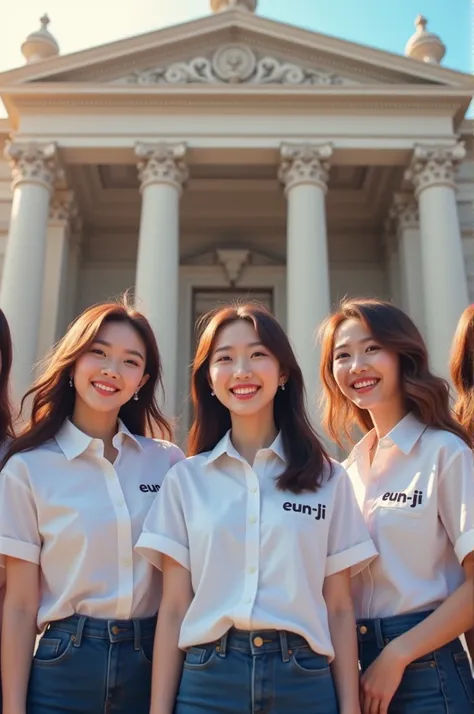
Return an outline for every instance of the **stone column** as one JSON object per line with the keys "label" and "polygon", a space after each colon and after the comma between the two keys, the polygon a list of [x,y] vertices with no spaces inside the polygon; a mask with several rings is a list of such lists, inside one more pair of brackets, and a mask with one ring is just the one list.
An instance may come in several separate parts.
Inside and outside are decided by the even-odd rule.
{"label": "stone column", "polygon": [[316,338],[316,332],[321,322],[330,312],[330,292],[325,205],[325,197],[329,172],[329,160],[333,151],[331,145],[300,145],[284,144],[281,149],[281,162],[279,177],[283,183],[288,201],[287,240],[287,322],[288,334],[295,350],[305,380],[309,412],[316,427],[320,424],[318,402],[320,394],[319,375],[320,350]]}
{"label": "stone column", "polygon": [[388,279],[390,299],[395,305],[400,306],[401,302],[400,265],[398,239],[394,228],[392,219],[387,217],[384,224],[383,241],[385,250],[386,264],[386,272]]}
{"label": "stone column", "polygon": [[142,204],[135,289],[139,304],[149,319],[156,335],[163,365],[165,393],[165,410],[168,416],[176,416],[176,400],[177,378],[176,367],[178,319],[179,267],[179,203],[182,187],[189,173],[184,161],[187,146],[181,144],[137,144],[136,153],[139,158],[138,168],[141,184]]}
{"label": "stone column", "polygon": [[73,192],[69,190],[55,192],[50,205],[47,240],[45,274],[42,307],[42,313],[38,351],[38,359],[44,357],[53,345],[62,335],[69,320],[68,308],[69,304],[69,291],[71,287],[70,262],[70,250],[73,230],[78,228],[78,212]]}
{"label": "stone column", "polygon": [[2,279],[0,302],[10,324],[14,348],[12,377],[13,393],[16,399],[21,397],[31,384],[34,376],[33,369],[37,354],[43,290],[47,227],[50,196],[55,184],[62,176],[55,144],[23,144],[14,142],[6,144],[5,155],[12,167],[13,185],[13,198],[10,225]]}
{"label": "stone column", "polygon": [[412,319],[424,335],[425,329],[423,278],[420,237],[418,203],[412,194],[397,193],[394,197],[392,206],[390,210],[390,216],[394,223],[399,249],[401,287],[400,306]]}
{"label": "stone column", "polygon": [[426,332],[432,366],[439,375],[448,377],[448,362],[450,346],[458,319],[468,303],[467,283],[455,191],[455,166],[466,156],[463,144],[459,143],[451,147],[416,145],[410,166],[405,176],[413,182],[419,205],[422,262],[423,270],[423,288],[425,300]]}

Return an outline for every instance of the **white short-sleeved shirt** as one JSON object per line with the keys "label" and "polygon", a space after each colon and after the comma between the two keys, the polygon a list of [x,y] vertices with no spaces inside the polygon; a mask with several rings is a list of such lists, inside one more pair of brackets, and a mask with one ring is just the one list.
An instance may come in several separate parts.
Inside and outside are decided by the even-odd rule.
{"label": "white short-sleeved shirt", "polygon": [[373,429],[360,441],[343,464],[349,473],[364,518],[380,556],[352,581],[357,616],[363,618],[385,617],[436,608],[464,581],[461,563],[474,548],[474,480],[473,457],[471,450],[459,437],[447,431],[431,428],[419,422],[412,414],[407,414],[379,443],[370,467],[369,451],[376,441]]}
{"label": "white short-sleeved shirt", "polygon": [[136,548],[160,568],[162,554],[168,555],[190,571],[195,596],[182,624],[179,645],[182,649],[218,639],[232,626],[243,630],[282,629],[302,635],[316,652],[332,657],[334,653],[329,633],[327,613],[322,591],[325,577],[347,568],[360,569],[377,554],[364,524],[347,475],[340,465],[334,463],[334,475],[318,491],[296,494],[276,489],[275,479],[285,471],[285,460],[281,438],[277,437],[271,447],[259,450],[252,468],[232,446],[229,432],[212,451],[186,459],[170,470],[145,522],[144,530]]}
{"label": "white short-sleeved shirt", "polygon": [[134,546],[142,530],[145,517],[170,467],[184,457],[179,448],[167,442],[132,435],[121,421],[113,443],[118,452],[114,465],[105,459],[103,441],[86,435],[67,420],[55,438],[36,449],[14,455],[7,463],[0,475],[0,564],[4,565],[5,555],[39,564],[41,569],[41,594],[37,625],[42,629],[48,622],[67,617],[74,613],[106,619],[126,619],[151,616],[157,612],[161,590],[161,577],[145,559],[134,552]]}

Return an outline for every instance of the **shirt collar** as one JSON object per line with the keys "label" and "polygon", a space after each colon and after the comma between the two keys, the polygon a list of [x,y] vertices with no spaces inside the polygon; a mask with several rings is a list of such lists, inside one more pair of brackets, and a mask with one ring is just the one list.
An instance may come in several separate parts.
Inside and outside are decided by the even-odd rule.
{"label": "shirt collar", "polygon": [[[99,441],[81,431],[67,418],[55,438],[59,446],[68,460],[71,461],[86,451],[93,441]],[[113,440],[114,446],[120,446],[123,442],[125,438],[129,438],[142,450],[142,446],[138,440],[128,429],[120,419],[118,421],[118,430]]]}
{"label": "shirt collar", "polygon": [[[405,455],[409,455],[416,444],[428,426],[418,420],[412,413],[407,413],[391,430],[387,435],[379,440],[379,448],[386,448],[394,445],[398,447]],[[374,443],[376,436],[375,429],[371,429],[356,445],[347,459],[346,464],[348,466],[358,457],[369,452]]]}
{"label": "shirt collar", "polygon": [[[242,456],[238,453],[233,444],[230,437],[231,431],[230,429],[221,439],[210,453],[204,464],[206,465],[211,464],[223,455],[225,454],[232,458],[243,461]],[[286,463],[281,432],[279,432],[271,445],[266,449],[262,449],[262,451],[269,450],[279,457],[282,461]]]}

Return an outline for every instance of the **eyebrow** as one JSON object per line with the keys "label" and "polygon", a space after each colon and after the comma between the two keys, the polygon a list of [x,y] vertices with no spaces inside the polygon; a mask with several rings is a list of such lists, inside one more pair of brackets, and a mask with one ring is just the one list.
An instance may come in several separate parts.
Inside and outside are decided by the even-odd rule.
{"label": "eyebrow", "polygon": [[[339,349],[348,348],[349,344],[350,343],[346,342],[338,345],[335,345],[334,350],[335,351]],[[370,337],[366,337],[358,341],[362,344],[374,341],[374,339],[371,335]]]}
{"label": "eyebrow", "polygon": [[[219,347],[214,350],[214,354],[218,352],[228,351],[234,349],[236,349],[231,346],[221,346],[223,347]],[[249,347],[263,346],[263,344],[260,340],[256,342],[252,342],[247,344],[246,346]]]}
{"label": "eyebrow", "polygon": [[[132,355],[136,356],[140,358],[144,361],[146,361],[144,357],[139,351],[135,350],[125,350],[126,353]],[[112,347],[111,343],[108,342],[102,339],[95,339],[92,344],[101,344],[108,347]]]}

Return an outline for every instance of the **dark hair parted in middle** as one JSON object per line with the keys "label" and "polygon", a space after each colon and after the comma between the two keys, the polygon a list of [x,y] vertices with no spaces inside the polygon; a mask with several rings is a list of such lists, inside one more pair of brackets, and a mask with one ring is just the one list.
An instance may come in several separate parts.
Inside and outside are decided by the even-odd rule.
{"label": "dark hair parted in middle", "polygon": [[333,375],[333,358],[335,333],[340,325],[348,319],[356,319],[361,321],[377,342],[383,347],[396,353],[399,358],[400,382],[406,409],[426,425],[452,432],[469,444],[469,440],[465,430],[453,419],[450,409],[448,382],[430,372],[427,348],[418,328],[404,312],[390,303],[374,299],[355,298],[343,300],[338,309],[323,322],[320,329],[322,343],[320,373],[323,387],[322,403],[324,427],[341,448],[345,437],[354,444],[353,428],[358,427],[365,433],[374,427],[368,411],[359,408],[340,392]]}
{"label": "dark hair parted in middle", "polygon": [[209,365],[217,336],[223,328],[236,321],[246,320],[253,326],[262,343],[276,358],[281,368],[288,376],[284,391],[278,389],[274,401],[274,416],[276,427],[280,431],[287,462],[287,469],[277,480],[277,488],[295,493],[317,490],[325,477],[332,474],[332,464],[310,423],[305,406],[305,393],[303,376],[285,332],[269,311],[261,305],[254,303],[226,306],[212,311],[203,317],[201,323],[204,327],[201,333],[193,365],[191,394],[194,411],[194,421],[189,435],[188,454],[193,455],[211,450],[231,427],[230,411],[216,398],[212,396],[209,384]]}
{"label": "dark hair parted in middle", "polygon": [[471,439],[471,443],[474,447],[474,305],[469,305],[462,314],[455,333],[451,350],[450,369],[452,380],[457,393],[457,399],[454,409],[455,414],[458,420],[468,433]]}

